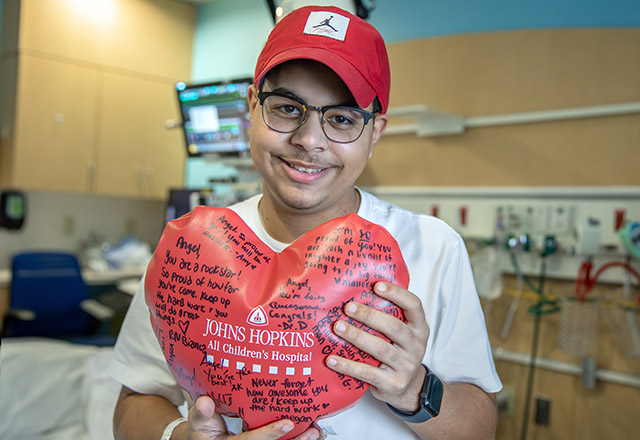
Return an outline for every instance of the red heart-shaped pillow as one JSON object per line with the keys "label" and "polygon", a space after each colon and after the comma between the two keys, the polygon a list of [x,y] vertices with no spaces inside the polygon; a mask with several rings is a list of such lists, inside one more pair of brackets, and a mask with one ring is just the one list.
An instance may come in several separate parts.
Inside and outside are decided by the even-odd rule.
{"label": "red heart-shaped pillow", "polygon": [[[401,309],[373,293],[373,284],[378,281],[387,281],[407,288],[409,281],[408,271],[396,241],[385,229],[352,214],[328,222],[312,230],[278,254],[262,242],[234,211],[224,208],[197,207],[193,212],[168,223],[148,267],[145,282],[146,302],[150,310],[152,325],[172,374],[194,400],[201,395],[208,395],[214,399],[218,413],[242,417],[246,429],[253,429],[282,418],[293,420],[297,427],[286,438],[294,437],[308,428],[319,418],[333,414],[356,404],[369,384],[330,370],[324,363],[327,355],[334,354],[378,366],[380,362],[334,335],[332,327],[337,319],[348,319],[342,308],[352,299],[405,319]],[[381,337],[379,333],[355,321],[351,323]]]}

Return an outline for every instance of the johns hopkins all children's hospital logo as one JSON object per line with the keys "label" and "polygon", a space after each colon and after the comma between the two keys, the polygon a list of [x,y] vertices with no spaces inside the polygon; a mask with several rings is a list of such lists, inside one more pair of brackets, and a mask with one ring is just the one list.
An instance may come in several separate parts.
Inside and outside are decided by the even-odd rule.
{"label": "johns hopkins all children's hospital logo", "polygon": [[305,26],[304,31],[305,34],[323,36],[335,39],[340,41],[344,41],[349,23],[350,19],[334,12],[317,11],[315,12],[311,12]]}
{"label": "johns hopkins all children's hospital logo", "polygon": [[250,312],[247,318],[247,323],[257,326],[268,326],[268,319],[267,314],[261,306],[257,306]]}

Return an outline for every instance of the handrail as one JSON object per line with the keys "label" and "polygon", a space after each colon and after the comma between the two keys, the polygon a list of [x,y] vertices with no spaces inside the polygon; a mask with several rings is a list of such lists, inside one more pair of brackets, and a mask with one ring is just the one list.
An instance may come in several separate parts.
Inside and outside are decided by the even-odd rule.
{"label": "handrail", "polygon": [[416,121],[405,124],[390,124],[385,133],[387,135],[394,135],[415,133],[419,136],[438,136],[464,133],[467,128],[533,123],[595,117],[602,117],[640,113],[640,101],[633,102],[570,108],[485,116],[472,117],[466,118],[462,116],[444,113],[429,109],[424,105],[418,105],[394,108],[389,108],[388,115],[392,117],[411,118]]}

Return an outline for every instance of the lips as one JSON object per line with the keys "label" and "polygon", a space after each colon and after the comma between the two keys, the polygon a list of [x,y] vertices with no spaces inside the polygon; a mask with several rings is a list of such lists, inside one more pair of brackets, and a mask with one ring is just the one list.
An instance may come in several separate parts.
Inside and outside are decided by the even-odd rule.
{"label": "lips", "polygon": [[282,158],[279,158],[285,166],[285,169],[290,178],[295,181],[308,183],[319,179],[328,173],[332,167],[313,164],[303,162],[286,160]]}

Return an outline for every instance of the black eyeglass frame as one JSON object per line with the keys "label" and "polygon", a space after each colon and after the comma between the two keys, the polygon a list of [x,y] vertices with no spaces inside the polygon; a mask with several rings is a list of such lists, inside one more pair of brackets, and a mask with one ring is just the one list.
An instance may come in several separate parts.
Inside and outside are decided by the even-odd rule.
{"label": "black eyeglass frame", "polygon": [[[321,107],[309,105],[301,99],[282,92],[271,92],[259,91],[257,95],[262,108],[262,114],[263,120],[268,127],[273,130],[280,133],[292,133],[296,131],[305,123],[308,118],[308,110],[315,110],[321,113],[321,126],[326,137],[333,142],[345,144],[352,143],[358,140],[361,136],[365,128],[370,120],[375,118],[375,114],[367,111],[361,108],[342,105],[332,105]],[[286,98],[296,102],[300,104],[304,111],[304,117],[295,129],[288,131],[277,130],[267,123],[264,112],[264,101],[271,96],[276,96]],[[356,138],[350,141],[337,141],[333,139],[327,134],[324,126],[325,122],[324,114],[331,109],[342,109],[340,108],[355,111],[362,114],[364,118],[364,123],[360,132]]]}

